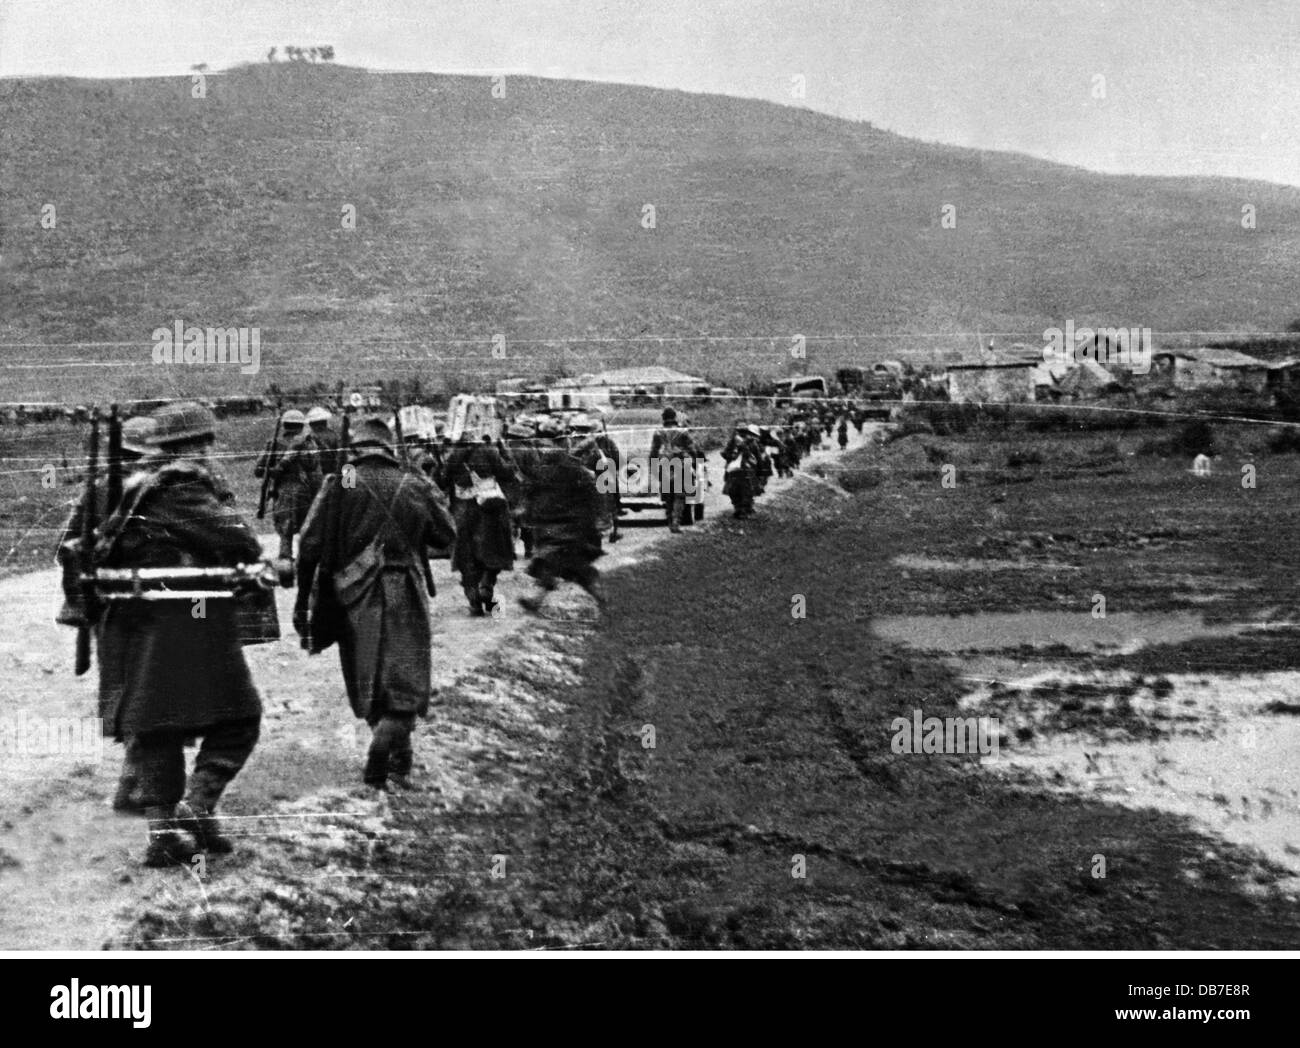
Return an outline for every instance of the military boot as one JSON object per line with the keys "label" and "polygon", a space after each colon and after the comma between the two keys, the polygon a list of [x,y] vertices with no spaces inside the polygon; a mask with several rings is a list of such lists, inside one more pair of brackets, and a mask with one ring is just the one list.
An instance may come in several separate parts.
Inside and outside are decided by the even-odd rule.
{"label": "military boot", "polygon": [[146,808],[149,841],[144,860],[144,865],[153,868],[163,868],[175,864],[187,865],[196,853],[196,849],[177,832],[179,828],[175,805]]}
{"label": "military boot", "polygon": [[471,617],[483,617],[486,613],[477,587],[465,586],[463,589],[469,603],[470,613]]}
{"label": "military boot", "polygon": [[230,854],[234,849],[233,841],[222,833],[212,807],[193,800],[178,806],[177,826],[193,835],[200,851],[215,854]]}
{"label": "military boot", "polygon": [[499,605],[494,599],[494,587],[491,585],[485,585],[480,587],[479,594],[481,604],[485,615],[491,616],[493,612],[497,610]]}

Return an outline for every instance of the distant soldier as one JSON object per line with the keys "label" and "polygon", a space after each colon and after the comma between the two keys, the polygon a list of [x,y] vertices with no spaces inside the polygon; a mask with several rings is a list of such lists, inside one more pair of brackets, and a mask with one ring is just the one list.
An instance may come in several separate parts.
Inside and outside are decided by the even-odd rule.
{"label": "distant soldier", "polygon": [[340,438],[331,428],[332,415],[325,407],[317,405],[311,408],[305,416],[309,431],[309,435],[315,446],[322,477],[334,473],[338,473],[343,464],[343,456],[341,452]]}
{"label": "distant soldier", "polygon": [[572,453],[597,479],[597,487],[600,495],[598,527],[611,543],[620,540],[619,518],[621,513],[621,494],[619,488],[619,479],[622,475],[622,456],[617,444],[608,433],[596,430],[596,424],[585,418],[580,418],[570,425],[574,433]]}
{"label": "distant soldier", "polygon": [[535,597],[521,596],[518,603],[529,613],[540,614],[546,597],[562,580],[577,583],[604,609],[606,600],[594,561],[602,555],[599,526],[599,497],[594,476],[564,448],[549,448],[542,451],[541,460],[529,483],[529,510],[534,532],[535,554],[527,572],[539,583],[540,591]]}
{"label": "distant soldier", "polygon": [[758,462],[755,472],[755,496],[765,494],[767,483],[775,473],[774,455],[779,446],[773,437],[768,427],[759,427],[757,441]]}
{"label": "distant soldier", "polygon": [[495,583],[500,572],[511,570],[514,560],[514,540],[506,488],[516,479],[514,470],[491,443],[476,441],[466,432],[448,456],[444,472],[444,488],[450,501],[456,525],[456,540],[453,550],[451,568],[461,575],[462,586],[473,617],[490,616],[498,606],[494,598]]}
{"label": "distant soldier", "polygon": [[783,428],[777,426],[771,432],[775,447],[773,458],[773,464],[778,477],[788,478],[793,476],[794,457],[795,453],[792,440]]}
{"label": "distant soldier", "polygon": [[282,561],[293,561],[293,537],[299,532],[313,500],[320,488],[323,477],[315,443],[310,434],[304,432],[306,418],[300,410],[288,410],[281,418],[281,438],[268,443],[255,465],[254,476],[260,479],[270,472],[271,482],[270,494],[274,501],[274,525],[280,540],[279,557]]}
{"label": "distant soldier", "polygon": [[514,473],[513,478],[504,487],[511,510],[514,527],[523,541],[524,557],[532,557],[532,531],[528,511],[528,487],[541,462],[534,429],[530,426],[516,421],[507,428],[507,447]]}
{"label": "distant soldier", "polygon": [[737,519],[744,519],[754,514],[753,505],[755,494],[754,482],[759,460],[758,429],[755,425],[737,425],[731,438],[721,453],[726,465],[724,472],[724,493],[730,497],[733,505],[733,516]]}
{"label": "distant soldier", "polygon": [[664,505],[670,531],[679,533],[688,491],[693,491],[695,483],[694,466],[696,451],[690,431],[678,425],[677,413],[669,406],[662,411],[662,427],[653,435],[649,456],[649,470],[659,479],[661,499]]}
{"label": "distant soldier", "polygon": [[[81,557],[81,537],[86,506],[84,499],[77,503],[64,527],[56,559],[62,571],[63,606],[56,618],[57,623],[79,628],[93,625],[90,611],[86,606],[80,579]],[[128,485],[135,473],[147,467],[143,460],[153,452],[147,442],[157,425],[151,416],[139,416],[127,420],[122,424],[120,445],[123,483]],[[127,739],[122,768],[112,805],[114,812],[138,814],[143,812],[138,793],[138,761],[134,753],[132,740]],[[107,516],[106,488],[103,481],[94,489],[99,508],[95,518],[103,522]]]}
{"label": "distant soldier", "polygon": [[[144,863],[156,867],[189,860],[195,851],[179,834],[188,830],[200,850],[227,854],[233,845],[220,831],[213,812],[226,787],[244,765],[258,740],[262,707],[243,655],[234,600],[128,600],[108,603],[100,625],[100,711],[106,734],[127,744],[137,778],[135,797],[149,819],[149,844]],[[177,402],[154,410],[155,429],[146,442],[157,454],[124,485],[122,503],[102,528],[95,560],[103,568],[230,567],[258,562],[262,552],[255,534],[234,508],[229,493],[209,469],[208,456],[215,436],[215,420],[207,409],[197,403]],[[202,740],[186,790],[184,746],[201,735]]]}
{"label": "distant soldier", "polygon": [[368,787],[407,787],[413,760],[412,737],[415,717],[427,713],[431,686],[431,636],[429,598],[435,594],[428,553],[451,545],[456,529],[435,485],[399,463],[388,426],[376,418],[360,422],[349,435],[352,454],[348,478],[327,478],[311,508],[301,535],[294,626],[313,655],[337,641],[348,700],[356,717],[366,721],[373,733],[363,778]]}
{"label": "distant soldier", "polygon": [[838,444],[842,452],[848,446],[848,415],[842,415],[838,424],[837,430]]}

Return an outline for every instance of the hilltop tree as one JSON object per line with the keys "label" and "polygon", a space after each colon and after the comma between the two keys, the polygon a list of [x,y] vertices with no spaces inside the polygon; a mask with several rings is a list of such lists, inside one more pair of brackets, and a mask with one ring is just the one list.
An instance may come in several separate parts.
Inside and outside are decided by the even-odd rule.
{"label": "hilltop tree", "polygon": [[334,58],[334,49],[332,45],[322,45],[319,49],[321,59],[324,61],[332,61]]}
{"label": "hilltop tree", "polygon": [[267,60],[270,62],[274,62],[276,57],[277,51],[278,50],[276,46],[272,46],[269,51],[267,55]]}

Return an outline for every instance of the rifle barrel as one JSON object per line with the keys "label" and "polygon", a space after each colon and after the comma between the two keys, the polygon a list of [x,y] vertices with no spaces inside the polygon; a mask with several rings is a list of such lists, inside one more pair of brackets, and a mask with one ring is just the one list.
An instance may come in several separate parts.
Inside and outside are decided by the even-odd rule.
{"label": "rifle barrel", "polygon": [[[79,550],[78,551],[82,578],[91,573],[94,563],[94,545],[98,523],[98,512],[96,488],[99,452],[99,420],[98,409],[94,409],[91,416],[91,428]],[[91,622],[95,617],[96,597],[93,582],[82,582],[82,602],[87,624],[78,628],[74,661],[74,671],[77,676],[85,674],[91,666]]]}
{"label": "rifle barrel", "polygon": [[266,512],[270,483],[276,460],[276,453],[281,426],[282,413],[282,401],[277,400],[276,409],[276,418],[271,445],[267,453],[256,515],[257,519],[263,519]]}

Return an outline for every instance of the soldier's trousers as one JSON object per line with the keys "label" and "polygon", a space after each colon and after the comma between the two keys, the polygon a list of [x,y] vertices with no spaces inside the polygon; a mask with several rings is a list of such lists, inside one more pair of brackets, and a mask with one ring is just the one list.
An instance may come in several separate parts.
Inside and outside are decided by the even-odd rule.
{"label": "soldier's trousers", "polygon": [[661,496],[663,501],[670,530],[674,532],[679,531],[683,518],[683,512],[685,504],[685,495],[680,493]]}
{"label": "soldier's trousers", "polygon": [[162,731],[141,733],[128,740],[128,754],[135,753],[139,804],[144,807],[172,807],[184,798],[198,810],[212,810],[227,786],[243,767],[258,741],[260,730],[260,717],[218,723],[202,733],[202,740],[186,790],[185,744],[194,734],[182,731]]}
{"label": "soldier's trousers", "polygon": [[389,776],[408,776],[413,764],[412,734],[414,727],[414,714],[386,714],[372,722],[373,735],[363,776],[365,784],[377,787],[384,786]]}

